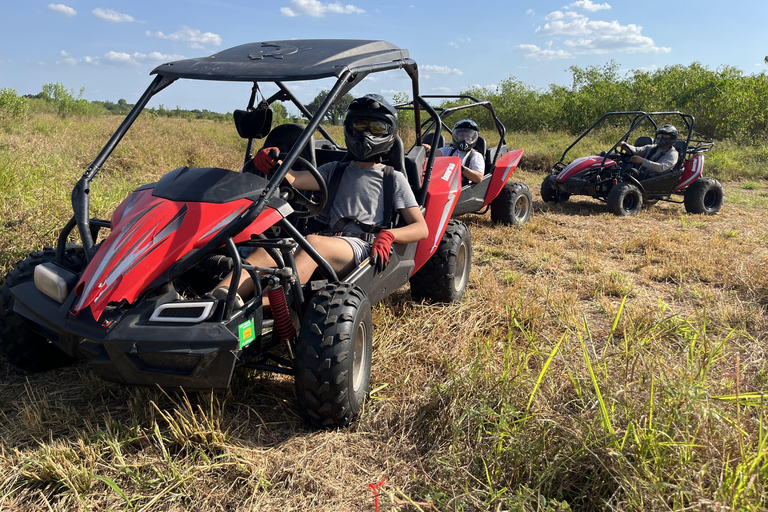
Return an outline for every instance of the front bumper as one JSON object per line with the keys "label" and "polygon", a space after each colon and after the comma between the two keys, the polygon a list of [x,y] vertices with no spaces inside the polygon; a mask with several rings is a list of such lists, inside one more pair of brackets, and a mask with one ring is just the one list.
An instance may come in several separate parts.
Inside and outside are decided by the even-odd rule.
{"label": "front bumper", "polygon": [[194,390],[222,390],[228,388],[234,368],[242,356],[241,342],[238,336],[238,326],[252,320],[257,334],[252,344],[259,344],[262,310],[260,305],[235,315],[227,324],[210,321],[195,324],[155,322],[149,320],[158,302],[169,299],[163,297],[145,301],[107,322],[96,322],[86,310],[76,318],[68,313],[75,296],[60,304],[41,293],[30,281],[12,288],[11,292],[15,299],[14,312],[31,321],[31,325],[71,355],[89,359],[96,373],[106,380],[123,384]]}

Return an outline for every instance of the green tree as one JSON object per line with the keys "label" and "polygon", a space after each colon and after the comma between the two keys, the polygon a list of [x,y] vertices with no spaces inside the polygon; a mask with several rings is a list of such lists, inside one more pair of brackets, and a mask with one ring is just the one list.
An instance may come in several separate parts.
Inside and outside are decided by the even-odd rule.
{"label": "green tree", "polygon": [[20,119],[26,116],[28,109],[28,103],[26,99],[18,96],[17,92],[15,90],[8,88],[0,89],[0,120],[5,121],[12,119]]}
{"label": "green tree", "polygon": [[[327,121],[333,125],[341,125],[343,121],[343,117],[347,109],[354,98],[351,94],[347,93],[333,104],[329,109],[325,116]],[[318,110],[329,94],[329,90],[323,90],[307,105],[307,109],[314,115]]]}

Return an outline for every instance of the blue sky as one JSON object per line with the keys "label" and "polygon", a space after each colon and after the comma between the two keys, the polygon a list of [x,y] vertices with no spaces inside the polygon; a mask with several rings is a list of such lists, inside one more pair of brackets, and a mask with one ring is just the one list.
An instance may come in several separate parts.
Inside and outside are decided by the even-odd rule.
{"label": "blue sky", "polygon": [[[471,86],[492,87],[511,76],[535,87],[570,83],[569,66],[602,65],[614,59],[624,72],[698,62],[715,69],[722,65],[737,66],[747,75],[768,71],[763,59],[768,53],[768,1],[744,0],[734,3],[710,0],[666,2],[568,0],[529,2],[509,0],[418,2],[411,0],[368,1],[276,0],[270,2],[227,0],[146,1],[92,0],[4,1],[0,30],[0,88],[12,88],[20,94],[37,94],[44,84],[58,82],[91,100],[136,101],[150,81],[149,72],[161,62],[208,55],[247,42],[286,39],[321,38],[382,39],[409,50],[411,57],[420,64],[423,94],[454,94]],[[180,81],[157,96],[150,105],[226,112],[246,106],[249,86]],[[356,88],[354,93],[379,92],[390,98],[395,91],[408,92],[408,83],[403,73],[382,74]],[[296,94],[306,103],[331,82],[302,83]]]}

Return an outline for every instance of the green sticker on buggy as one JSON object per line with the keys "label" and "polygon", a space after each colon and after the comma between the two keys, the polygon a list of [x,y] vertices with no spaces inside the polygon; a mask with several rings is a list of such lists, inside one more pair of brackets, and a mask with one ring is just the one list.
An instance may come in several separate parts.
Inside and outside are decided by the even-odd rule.
{"label": "green sticker on buggy", "polygon": [[255,325],[254,320],[252,317],[251,319],[239,325],[238,328],[239,346],[241,349],[248,345],[255,340]]}

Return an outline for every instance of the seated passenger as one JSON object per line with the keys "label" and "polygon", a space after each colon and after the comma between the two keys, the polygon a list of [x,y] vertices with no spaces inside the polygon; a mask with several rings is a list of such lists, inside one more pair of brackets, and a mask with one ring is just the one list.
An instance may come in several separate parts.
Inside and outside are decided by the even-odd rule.
{"label": "seated passenger", "polygon": [[635,167],[630,171],[640,180],[650,177],[655,173],[662,173],[672,169],[678,161],[679,153],[672,145],[678,140],[678,130],[673,126],[669,124],[665,124],[656,130],[656,138],[653,144],[649,144],[641,147],[636,147],[623,141],[619,145],[632,153],[631,162],[634,164],[640,164],[640,167]]}
{"label": "seated passenger", "polygon": [[[485,166],[484,156],[473,148],[478,141],[479,135],[478,125],[473,121],[469,119],[464,119],[455,124],[452,131],[452,137],[453,141],[451,145],[442,147],[438,149],[438,156],[458,156],[462,163],[462,186],[472,183],[477,183],[481,182],[484,174]],[[424,144],[428,153],[431,149],[430,145]]]}
{"label": "seated passenger", "polygon": [[[424,239],[428,236],[428,227],[405,175],[399,172],[388,173],[394,181],[392,204],[385,204],[385,166],[380,162],[394,144],[398,126],[397,111],[380,95],[370,94],[351,101],[344,119],[344,132],[346,145],[354,160],[348,163],[330,162],[317,168],[328,184],[334,173],[343,172],[333,203],[326,206],[321,214],[325,223],[316,233],[307,236],[307,240],[340,275],[344,275],[371,255],[371,263],[381,270],[389,263],[392,242],[408,244]],[[291,169],[285,177],[298,190],[316,191],[320,188],[312,173]],[[300,281],[306,284],[317,267],[317,263],[300,247],[294,256]],[[276,148],[264,148],[257,153],[254,163],[259,171],[267,173],[279,165]],[[264,249],[259,248],[246,258],[247,262],[256,267],[272,267],[276,264]],[[393,208],[400,213],[406,225],[396,228],[382,225],[386,217],[384,208]],[[254,284],[247,272],[243,271],[238,289],[239,297],[247,297],[253,292]],[[231,279],[231,273],[214,290],[214,295],[221,298],[226,295]]]}

